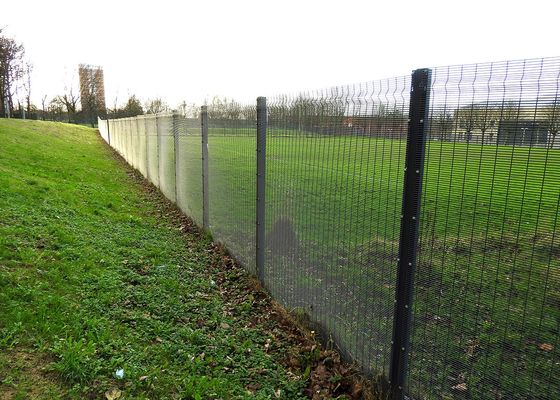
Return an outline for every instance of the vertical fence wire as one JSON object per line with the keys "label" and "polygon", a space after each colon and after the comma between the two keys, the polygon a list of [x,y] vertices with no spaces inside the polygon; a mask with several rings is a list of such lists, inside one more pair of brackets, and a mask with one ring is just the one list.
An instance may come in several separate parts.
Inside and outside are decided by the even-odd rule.
{"label": "vertical fence wire", "polygon": [[209,227],[215,239],[225,245],[233,256],[251,273],[256,274],[255,265],[256,163],[256,105],[244,105],[233,102],[221,102],[208,105],[208,127]]}
{"label": "vertical fence wire", "polygon": [[403,77],[290,96],[284,95],[269,99],[269,125],[267,141],[267,195],[266,199],[267,239],[265,281],[275,297],[336,343],[347,356],[359,362],[367,372],[386,375],[389,364],[400,214],[410,78]]}
{"label": "vertical fence wire", "polygon": [[557,348],[560,317],[560,281],[557,231],[558,203],[560,196],[560,148],[557,143],[560,59],[555,58],[435,68],[432,94],[430,139],[427,145],[420,241],[414,305],[415,317],[409,386],[410,393],[421,398],[445,397],[487,399],[560,398],[560,383],[550,376],[560,377],[560,361]]}
{"label": "vertical fence wire", "polygon": [[192,218],[199,226],[203,226],[203,219],[202,178],[201,129],[199,114],[185,116],[181,115],[176,117],[177,128],[177,157],[176,161],[177,167],[176,178],[177,192],[177,204],[184,213]]}
{"label": "vertical fence wire", "polygon": [[175,163],[175,156],[173,128],[173,114],[157,114],[157,121],[158,147],[159,173],[159,188],[166,197],[176,203],[175,174],[176,170]]}
{"label": "vertical fence wire", "polygon": [[159,159],[158,154],[159,150],[157,126],[157,120],[155,116],[150,117],[145,119],[146,125],[147,154],[148,173],[148,177],[149,181],[157,187],[159,187]]}
{"label": "vertical fence wire", "polygon": [[[560,245],[558,226],[560,199],[560,57],[495,63],[441,67],[433,69],[430,102],[412,319],[411,351],[406,391],[412,398],[505,399],[560,399],[560,333]],[[402,77],[300,94],[269,97],[266,151],[265,285],[280,302],[297,314],[371,374],[388,377],[403,186],[403,174],[409,103],[410,77]],[[208,109],[209,228],[217,241],[222,242],[242,265],[255,274],[256,160],[256,106],[216,100]],[[201,116],[148,115],[127,119],[99,121],[100,132],[104,139],[197,223],[203,225]]]}

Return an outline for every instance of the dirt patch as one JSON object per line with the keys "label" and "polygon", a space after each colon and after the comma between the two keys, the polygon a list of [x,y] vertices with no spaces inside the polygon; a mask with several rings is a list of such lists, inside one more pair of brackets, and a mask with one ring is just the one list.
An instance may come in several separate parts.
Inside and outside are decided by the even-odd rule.
{"label": "dirt patch", "polygon": [[0,370],[0,400],[4,400],[13,399],[24,394],[24,398],[30,398],[34,399],[43,398],[42,396],[45,392],[45,387],[50,387],[57,388],[58,384],[54,375],[48,369],[48,365],[53,361],[47,355],[18,349],[4,352],[2,356],[2,367]]}

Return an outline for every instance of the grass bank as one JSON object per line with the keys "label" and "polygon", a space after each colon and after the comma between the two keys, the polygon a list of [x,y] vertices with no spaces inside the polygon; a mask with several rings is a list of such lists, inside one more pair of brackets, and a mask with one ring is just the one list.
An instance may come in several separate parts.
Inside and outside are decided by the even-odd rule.
{"label": "grass bank", "polygon": [[251,291],[251,281],[169,204],[162,203],[160,195],[149,188],[104,145],[93,129],[58,123],[0,120],[0,340],[0,398],[180,398],[187,399],[220,398],[294,399],[308,397],[310,388],[323,386],[327,397],[345,390],[359,390],[344,377],[348,369],[340,365],[326,368],[319,360],[328,356],[286,322],[262,292]]}

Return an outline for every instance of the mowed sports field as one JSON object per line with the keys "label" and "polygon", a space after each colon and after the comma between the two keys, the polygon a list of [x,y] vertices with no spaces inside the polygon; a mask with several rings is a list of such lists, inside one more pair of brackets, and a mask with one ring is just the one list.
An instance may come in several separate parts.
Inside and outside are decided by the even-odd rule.
{"label": "mowed sports field", "polygon": [[[560,317],[560,241],[557,222],[560,193],[560,151],[552,149],[428,141],[424,174],[420,241],[414,303],[413,350],[409,383],[412,394],[429,397],[449,393],[458,398],[526,398],[530,393],[547,399],[553,393],[560,395],[558,344]],[[270,131],[267,140],[267,232],[273,232],[276,221],[287,218],[294,229],[302,256],[298,261],[286,261],[269,249],[267,256],[268,285],[276,296],[291,304],[314,303],[314,317],[330,329],[352,355],[378,372],[388,367],[388,345],[369,345],[376,340],[390,341],[392,319],[375,315],[392,313],[396,259],[398,249],[405,142],[398,140],[343,136],[323,137],[288,131]],[[238,257],[252,265],[255,204],[255,139],[238,130],[216,129],[209,133],[210,226]]]}

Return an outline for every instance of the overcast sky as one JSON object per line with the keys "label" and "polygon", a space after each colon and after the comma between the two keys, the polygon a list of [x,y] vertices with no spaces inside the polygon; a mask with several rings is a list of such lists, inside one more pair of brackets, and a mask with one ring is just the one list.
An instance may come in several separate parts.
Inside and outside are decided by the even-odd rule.
{"label": "overcast sky", "polygon": [[65,87],[72,85],[77,88],[77,66],[81,63],[100,65],[104,69],[107,106],[112,107],[116,96],[121,104],[133,93],[143,99],[161,97],[173,106],[184,100],[198,103],[216,94],[248,102],[260,95],[287,93],[409,74],[415,68],[454,64],[560,55],[560,1],[506,1],[479,0],[415,1],[391,0],[381,1],[276,0],[184,1],[129,1],[29,0],[25,2],[4,0],[0,6],[0,26],[5,28],[5,34],[24,44],[28,58],[34,65],[32,97],[37,105],[43,95],[52,96],[63,93]]}

